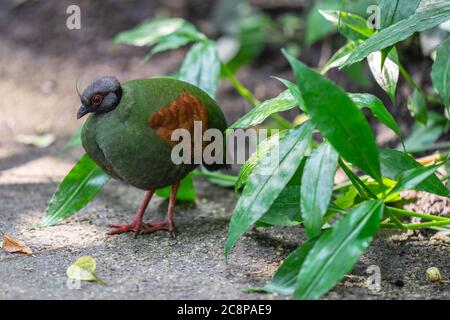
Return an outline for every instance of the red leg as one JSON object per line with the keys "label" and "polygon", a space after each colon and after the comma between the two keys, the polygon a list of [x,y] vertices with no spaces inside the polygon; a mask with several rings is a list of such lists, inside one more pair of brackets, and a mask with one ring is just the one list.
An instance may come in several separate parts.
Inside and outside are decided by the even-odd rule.
{"label": "red leg", "polygon": [[174,235],[174,231],[173,212],[176,200],[176,196],[179,186],[179,181],[172,186],[167,214],[164,220],[158,222],[152,223],[147,223],[142,226],[143,230],[143,233],[152,233],[156,231],[162,230],[166,230],[173,239]]}
{"label": "red leg", "polygon": [[144,199],[141,204],[136,213],[131,224],[128,225],[124,224],[112,224],[108,227],[116,229],[107,233],[110,235],[119,234],[127,232],[135,232],[135,238],[142,229],[143,225],[142,220],[146,209],[155,191],[156,190],[149,190],[145,195]]}

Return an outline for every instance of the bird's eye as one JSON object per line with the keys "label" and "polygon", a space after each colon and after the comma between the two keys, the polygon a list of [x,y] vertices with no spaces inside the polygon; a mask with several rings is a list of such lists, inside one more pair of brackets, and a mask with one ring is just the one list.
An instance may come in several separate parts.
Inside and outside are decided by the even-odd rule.
{"label": "bird's eye", "polygon": [[103,98],[100,94],[96,94],[91,98],[91,102],[92,104],[97,106],[101,104],[103,99]]}

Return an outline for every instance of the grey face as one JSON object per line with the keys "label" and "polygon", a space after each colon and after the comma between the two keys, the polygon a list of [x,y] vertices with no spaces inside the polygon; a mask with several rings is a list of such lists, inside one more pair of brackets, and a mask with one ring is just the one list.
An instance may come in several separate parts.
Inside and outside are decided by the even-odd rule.
{"label": "grey face", "polygon": [[112,76],[107,76],[96,80],[84,90],[80,97],[82,105],[80,107],[77,113],[77,120],[89,113],[105,113],[111,111],[119,104],[122,94],[122,89],[118,80]]}

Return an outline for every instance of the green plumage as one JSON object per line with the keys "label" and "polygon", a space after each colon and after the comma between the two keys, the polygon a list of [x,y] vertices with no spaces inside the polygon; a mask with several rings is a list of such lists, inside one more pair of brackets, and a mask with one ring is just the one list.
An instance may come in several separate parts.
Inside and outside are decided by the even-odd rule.
{"label": "green plumage", "polygon": [[84,125],[81,134],[82,144],[87,153],[103,170],[114,178],[121,180],[143,190],[164,187],[173,184],[183,178],[194,169],[196,165],[175,165],[171,160],[171,154],[172,146],[158,135],[149,125],[149,119],[154,113],[167,106],[182,94],[186,93],[196,96],[206,108],[208,113],[208,128],[216,128],[224,132],[227,126],[223,113],[213,99],[200,89],[190,84],[175,79],[159,77],[139,80],[133,80],[122,84],[123,93],[120,102],[115,109],[107,113],[91,114]]}

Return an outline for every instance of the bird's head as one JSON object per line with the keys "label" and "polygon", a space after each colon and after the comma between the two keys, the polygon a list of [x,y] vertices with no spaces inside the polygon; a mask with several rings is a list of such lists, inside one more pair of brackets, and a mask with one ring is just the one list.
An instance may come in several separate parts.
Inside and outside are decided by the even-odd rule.
{"label": "bird's head", "polygon": [[77,113],[77,120],[89,113],[96,113],[96,114],[109,112],[115,109],[119,103],[122,95],[122,89],[119,81],[114,76],[106,76],[96,80],[85,89],[82,94],[79,94],[82,104]]}

